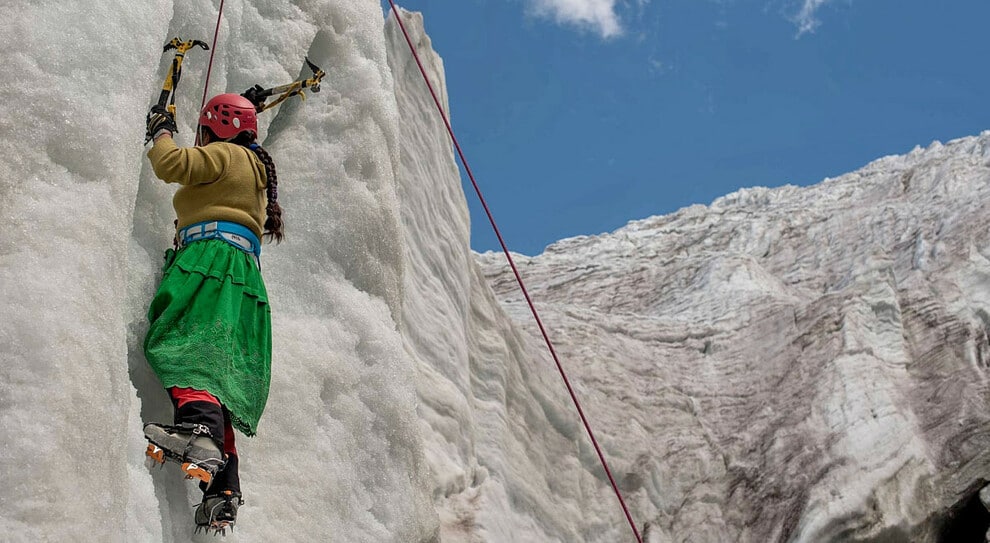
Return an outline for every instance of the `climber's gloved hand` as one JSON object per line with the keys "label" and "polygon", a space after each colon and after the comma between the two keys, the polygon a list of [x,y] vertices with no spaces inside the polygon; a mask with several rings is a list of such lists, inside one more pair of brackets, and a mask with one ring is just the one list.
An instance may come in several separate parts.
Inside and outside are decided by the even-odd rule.
{"label": "climber's gloved hand", "polygon": [[170,136],[177,132],[177,126],[173,114],[163,106],[157,104],[152,106],[147,116],[146,142],[154,139],[159,136],[161,132],[168,131]]}
{"label": "climber's gloved hand", "polygon": [[261,86],[257,84],[240,94],[250,101],[255,107],[260,112],[264,105],[266,97],[262,95],[266,90]]}

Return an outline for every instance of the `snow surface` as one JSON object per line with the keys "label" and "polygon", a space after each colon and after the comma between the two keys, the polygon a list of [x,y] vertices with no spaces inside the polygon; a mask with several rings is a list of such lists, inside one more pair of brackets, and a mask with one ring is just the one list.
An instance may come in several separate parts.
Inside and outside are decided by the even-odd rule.
{"label": "snow surface", "polygon": [[[808,188],[748,189],[674,214],[635,221],[615,233],[562,240],[537,257],[517,256],[637,522],[649,541],[936,541],[937,532],[990,475],[987,370],[990,357],[990,224],[986,218],[990,133],[879,160],[858,172]],[[393,19],[384,22],[379,2],[368,0],[227,0],[210,93],[285,83],[301,75],[307,55],[329,72],[321,91],[262,115],[262,135],[278,166],[288,239],[261,257],[274,313],[273,389],[257,438],[239,440],[245,502],[232,541],[478,542],[609,542],[633,540],[601,467],[499,256],[470,252],[468,211],[448,138]],[[198,490],[171,467],[150,472],[144,467],[142,422],[170,419],[169,403],[142,355],[146,308],[160,276],[162,250],[170,244],[172,188],[154,178],[142,148],[145,112],[157,96],[168,60],[160,50],[170,37],[209,39],[216,19],[216,1],[37,0],[5,10],[0,30],[6,54],[0,91],[0,214],[7,228],[0,254],[0,541],[214,541],[190,534]],[[195,49],[188,54],[178,95],[180,143],[190,145],[208,54]],[[418,50],[446,103],[443,69],[417,14],[403,13]]]}

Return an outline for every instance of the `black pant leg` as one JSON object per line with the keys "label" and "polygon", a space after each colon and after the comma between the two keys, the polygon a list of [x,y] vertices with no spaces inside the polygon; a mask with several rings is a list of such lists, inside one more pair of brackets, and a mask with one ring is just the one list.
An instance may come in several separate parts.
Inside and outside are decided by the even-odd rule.
{"label": "black pant leg", "polygon": [[212,483],[209,487],[208,492],[205,483],[200,482],[200,489],[206,494],[213,495],[228,490],[241,494],[238,469],[239,459],[237,454],[228,454],[223,468],[215,476]]}
{"label": "black pant leg", "polygon": [[[233,435],[228,436],[224,435],[231,443],[224,443],[223,448],[226,454],[226,462],[224,466],[214,477],[213,481],[209,487],[208,495],[218,494],[224,491],[229,490],[241,494],[239,478],[239,458],[232,443]],[[230,422],[230,416],[227,409],[223,407],[222,414],[225,427],[225,432],[233,432]],[[200,487],[205,495],[207,492],[207,486],[201,482]]]}
{"label": "black pant leg", "polygon": [[207,401],[190,401],[178,408],[177,401],[173,398],[175,424],[185,423],[202,424],[208,428],[215,443],[222,451],[224,440],[224,415],[221,406]]}

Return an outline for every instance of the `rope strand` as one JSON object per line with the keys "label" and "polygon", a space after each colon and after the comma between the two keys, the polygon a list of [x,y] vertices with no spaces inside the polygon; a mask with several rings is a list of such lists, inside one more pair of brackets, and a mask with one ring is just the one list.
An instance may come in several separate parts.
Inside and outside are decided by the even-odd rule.
{"label": "rope strand", "polygon": [[[214,37],[213,39],[208,68],[204,85],[204,91],[200,108],[197,112],[197,117],[205,106],[208,94],[209,84],[213,66],[214,56],[216,51],[220,26],[222,18],[223,9],[225,0],[221,0],[218,10],[218,14]],[[200,135],[198,129],[195,137],[196,145],[199,145],[200,141]]]}
{"label": "rope strand", "polygon": [[465,169],[484,209],[523,294],[536,321],[547,346],[593,445],[637,542],[642,543],[642,540],[601,449],[565,372],[551,340],[520,275],[513,259],[461,148],[422,63],[408,34],[393,0],[388,0],[394,15],[430,92]]}

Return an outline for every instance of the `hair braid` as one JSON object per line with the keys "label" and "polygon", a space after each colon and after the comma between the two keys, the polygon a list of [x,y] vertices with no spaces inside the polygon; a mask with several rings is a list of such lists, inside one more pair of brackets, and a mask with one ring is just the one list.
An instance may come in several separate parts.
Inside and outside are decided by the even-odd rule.
{"label": "hair braid", "polygon": [[267,198],[268,202],[266,210],[267,218],[264,227],[265,231],[263,235],[268,236],[270,242],[273,240],[277,243],[280,243],[284,236],[283,232],[282,209],[278,202],[277,179],[276,167],[272,158],[268,152],[258,144],[251,148],[256,154],[265,166],[267,177]]}
{"label": "hair braid", "polygon": [[[266,212],[267,218],[265,223],[263,236],[267,236],[269,242],[273,240],[279,244],[284,238],[283,232],[282,209],[277,200],[277,176],[275,164],[269,153],[255,141],[256,135],[252,132],[246,131],[227,141],[246,147],[256,154],[265,167],[267,180],[267,205]],[[211,141],[217,140],[215,134],[207,127],[201,127],[205,131],[209,131]]]}

